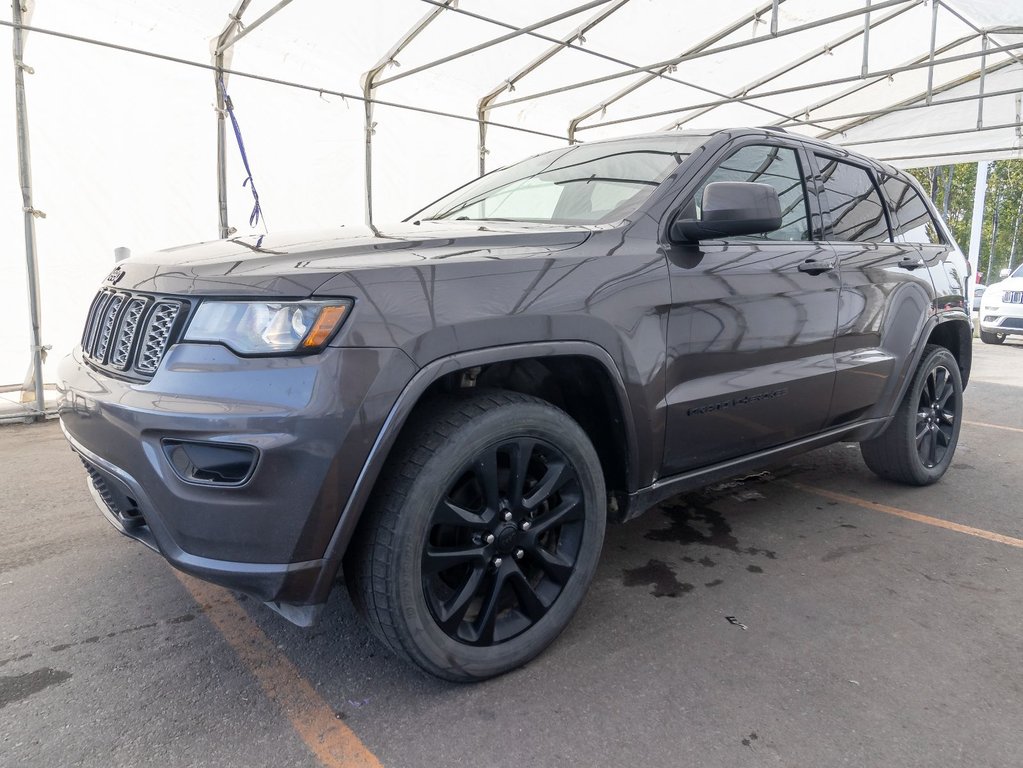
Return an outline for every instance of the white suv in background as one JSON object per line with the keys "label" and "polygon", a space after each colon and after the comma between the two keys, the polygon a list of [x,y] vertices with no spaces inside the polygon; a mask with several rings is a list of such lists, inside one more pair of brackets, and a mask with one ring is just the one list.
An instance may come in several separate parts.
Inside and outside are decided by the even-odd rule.
{"label": "white suv in background", "polygon": [[983,295],[980,311],[980,337],[984,343],[1001,344],[1008,335],[1023,335],[1023,264],[1010,274],[1002,273],[1003,279],[999,282],[988,286]]}

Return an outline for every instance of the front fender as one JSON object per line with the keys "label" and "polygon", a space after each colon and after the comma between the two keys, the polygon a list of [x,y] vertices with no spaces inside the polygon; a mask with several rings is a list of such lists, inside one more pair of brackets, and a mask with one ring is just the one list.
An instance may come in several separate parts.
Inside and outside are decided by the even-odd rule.
{"label": "front fender", "polygon": [[598,345],[581,341],[555,341],[494,347],[458,353],[435,360],[421,369],[408,383],[396,400],[380,431],[344,508],[324,555],[324,566],[315,585],[310,602],[315,603],[325,601],[333,584],[342,560],[378,478],[403,427],[422,396],[432,384],[447,374],[464,369],[520,359],[562,356],[582,356],[598,361],[607,372],[611,380],[623,414],[630,470],[629,489],[634,491],[638,486],[640,445],[625,383],[611,355]]}

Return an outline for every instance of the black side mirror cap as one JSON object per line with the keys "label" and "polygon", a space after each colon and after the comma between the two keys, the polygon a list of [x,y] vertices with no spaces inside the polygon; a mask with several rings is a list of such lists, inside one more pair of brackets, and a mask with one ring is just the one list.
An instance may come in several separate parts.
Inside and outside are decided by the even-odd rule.
{"label": "black side mirror cap", "polygon": [[694,243],[703,240],[745,235],[762,234],[780,229],[782,222],[782,213],[777,191],[770,185],[752,182],[712,182],[704,188],[702,202],[702,216],[698,219],[678,217],[671,225],[670,236],[673,241]]}

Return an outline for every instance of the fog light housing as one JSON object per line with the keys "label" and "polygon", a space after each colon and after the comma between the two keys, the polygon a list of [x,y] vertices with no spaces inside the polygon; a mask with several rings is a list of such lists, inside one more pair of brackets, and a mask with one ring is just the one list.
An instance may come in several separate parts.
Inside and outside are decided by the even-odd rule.
{"label": "fog light housing", "polygon": [[163,439],[162,444],[164,453],[178,477],[186,482],[206,485],[233,486],[241,485],[247,481],[255,468],[258,452],[252,446],[171,439]]}

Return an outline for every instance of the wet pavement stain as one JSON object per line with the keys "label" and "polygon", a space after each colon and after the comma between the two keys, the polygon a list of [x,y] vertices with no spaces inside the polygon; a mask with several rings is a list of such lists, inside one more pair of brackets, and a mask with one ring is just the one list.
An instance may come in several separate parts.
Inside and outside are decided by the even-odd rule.
{"label": "wet pavement stain", "polygon": [[0,667],[1,667],[9,663],[21,661],[32,657],[33,653],[26,653],[24,654],[4,659],[0,659]]}
{"label": "wet pavement stain", "polygon": [[663,542],[676,542],[684,545],[701,544],[738,552],[738,541],[732,533],[731,527],[720,513],[709,507],[692,504],[682,501],[669,506],[665,506],[660,509],[668,519],[670,524],[668,528],[652,530],[644,534],[646,539]]}
{"label": "wet pavement stain", "polygon": [[629,587],[651,585],[653,589],[650,594],[656,597],[676,597],[680,594],[688,593],[694,589],[694,585],[679,581],[673,568],[663,561],[652,559],[644,566],[623,570],[623,585]]}
{"label": "wet pavement stain", "polygon": [[61,684],[72,678],[71,673],[50,668],[42,668],[25,674],[10,676],[0,676],[0,710],[8,705],[25,699],[52,686]]}
{"label": "wet pavement stain", "polygon": [[848,554],[852,554],[861,553],[873,546],[873,544],[863,544],[859,545],[841,546],[831,550],[821,557],[821,562],[829,562],[840,558]]}
{"label": "wet pavement stain", "polygon": [[746,569],[748,572],[761,574],[765,572],[761,567],[754,565],[748,565]]}
{"label": "wet pavement stain", "polygon": [[752,748],[752,743],[757,740],[758,740],[758,736],[756,732],[751,732],[748,737],[742,739],[741,741],[742,745],[748,747]]}
{"label": "wet pavement stain", "polygon": [[[664,542],[676,542],[683,545],[696,544],[716,547],[741,554],[758,555],[774,560],[777,556],[776,551],[753,547],[742,548],[733,533],[731,527],[721,513],[702,503],[703,498],[698,494],[692,494],[683,498],[670,506],[663,506],[660,510],[670,523],[669,527],[647,531],[644,535],[649,540]],[[705,557],[698,562],[707,567],[711,567],[716,563]],[[684,563],[693,561],[683,558]]]}
{"label": "wet pavement stain", "polygon": [[725,582],[721,579],[715,579],[715,580],[705,583],[704,586],[710,588],[718,586]]}
{"label": "wet pavement stain", "polygon": [[[150,622],[118,630],[109,632],[102,636],[104,638],[113,638],[122,635],[141,631],[154,628],[160,626],[161,622]],[[63,651],[76,646],[95,643],[101,640],[101,636],[92,636],[79,641],[58,644],[50,647],[50,651],[57,652]],[[162,623],[168,625],[186,623],[194,620],[195,616],[189,612],[180,616],[164,620]]]}

